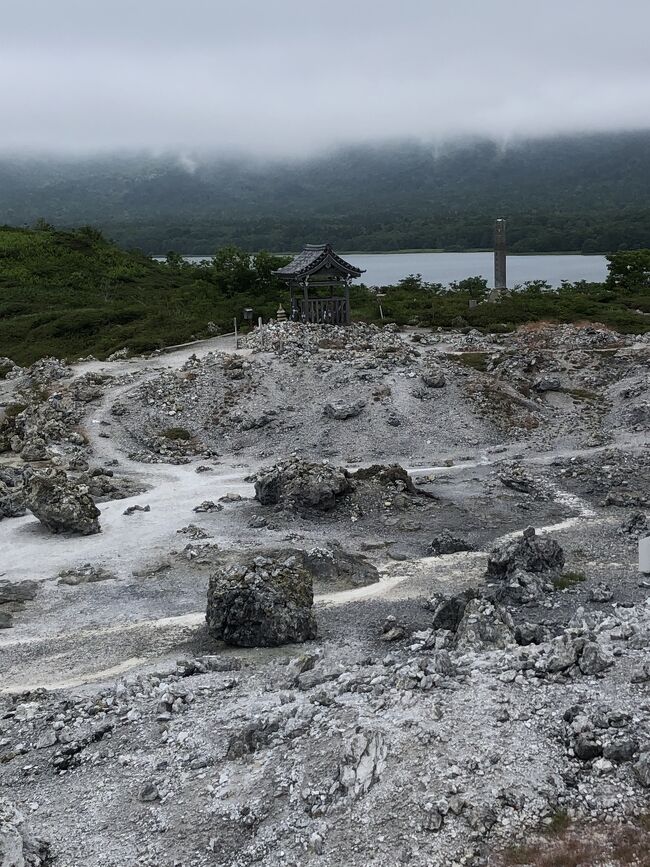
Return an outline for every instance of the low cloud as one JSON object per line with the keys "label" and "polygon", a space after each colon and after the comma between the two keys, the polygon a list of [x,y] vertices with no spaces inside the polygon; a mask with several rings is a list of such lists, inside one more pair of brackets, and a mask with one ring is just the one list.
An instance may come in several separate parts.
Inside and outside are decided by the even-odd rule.
{"label": "low cloud", "polygon": [[650,17],[648,0],[491,0],[402,0],[332,0],[326,5],[294,0],[243,0],[230,4],[201,0],[105,0],[23,0],[4,9],[0,40],[1,112],[0,149],[84,152],[121,149],[177,149],[189,170],[193,164],[191,154],[203,150],[271,155],[304,154],[342,143],[408,138],[433,140],[468,134],[488,135],[497,139],[568,132],[639,128],[650,126],[650,56],[646,46]]}

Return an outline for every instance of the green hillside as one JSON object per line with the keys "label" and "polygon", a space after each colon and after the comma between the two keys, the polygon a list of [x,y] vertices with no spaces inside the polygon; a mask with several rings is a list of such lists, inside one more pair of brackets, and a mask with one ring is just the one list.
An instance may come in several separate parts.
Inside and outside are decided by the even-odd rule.
{"label": "green hillside", "polygon": [[[41,224],[35,229],[0,228],[0,354],[25,365],[47,354],[72,359],[92,353],[102,358],[125,345],[135,352],[160,348],[214,333],[207,325],[213,322],[221,333],[231,331],[233,317],[241,318],[243,307],[253,307],[254,315],[273,316],[280,302],[287,304],[286,289],[270,272],[288,260],[262,252],[253,256],[235,248],[222,248],[204,265],[189,265],[176,256],[161,264],[137,252],[128,252],[106,241],[97,230],[87,227],[65,233]],[[551,293],[546,286],[533,284],[498,303],[482,303],[470,311],[468,301],[485,297],[486,281],[472,276],[450,287],[423,283],[418,277],[408,277],[394,287],[386,287],[382,305],[388,320],[403,324],[413,322],[428,326],[453,326],[460,316],[468,327],[507,331],[518,324],[542,319],[566,322],[584,320],[607,323],[622,331],[639,332],[650,331],[650,250],[610,256],[610,274],[607,284],[576,284]],[[377,299],[363,286],[356,286],[351,294],[353,317],[367,321],[379,321]]]}
{"label": "green hillside", "polygon": [[29,363],[47,354],[73,358],[92,352],[102,357],[126,345],[135,351],[154,349],[207,334],[207,322],[215,322],[223,330],[231,330],[233,316],[241,316],[242,307],[253,304],[261,313],[272,314],[283,291],[269,272],[286,261],[260,253],[249,267],[248,256],[225,250],[206,267],[172,266],[154,261],[138,252],[127,252],[104,240],[100,233],[90,227],[66,233],[46,228],[31,230],[4,227],[0,227],[0,353],[20,363]]}
{"label": "green hillside", "polygon": [[569,251],[591,253],[650,247],[650,131],[537,139],[500,145],[482,139],[433,146],[419,143],[350,147],[293,162],[219,158],[198,154],[187,160],[173,154],[154,156],[146,154],[48,159],[0,157],[0,222],[31,225],[39,216],[62,227],[91,223],[122,244],[155,253],[169,250],[202,254],[231,243],[249,250],[296,251],[306,242],[328,240],[341,250],[455,249],[490,248],[494,216],[507,216],[511,253]]}

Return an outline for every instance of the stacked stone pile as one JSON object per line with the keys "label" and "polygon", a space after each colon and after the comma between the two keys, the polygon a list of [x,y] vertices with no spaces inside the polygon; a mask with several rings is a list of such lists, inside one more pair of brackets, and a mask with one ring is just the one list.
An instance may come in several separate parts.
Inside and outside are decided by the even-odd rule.
{"label": "stacked stone pile", "polygon": [[297,360],[307,360],[316,354],[323,353],[327,356],[341,360],[347,358],[353,359],[357,353],[372,353],[389,360],[394,358],[398,363],[404,363],[413,356],[413,349],[405,344],[396,327],[388,325],[382,328],[362,323],[355,323],[349,326],[321,325],[284,322],[265,325],[262,331],[256,329],[246,336],[246,346],[256,352],[268,351]]}

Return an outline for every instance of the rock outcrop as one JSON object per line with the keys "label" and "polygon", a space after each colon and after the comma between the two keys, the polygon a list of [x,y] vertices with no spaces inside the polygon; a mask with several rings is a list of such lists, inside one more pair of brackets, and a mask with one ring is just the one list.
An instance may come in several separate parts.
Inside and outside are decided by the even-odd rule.
{"label": "rock outcrop", "polygon": [[467,604],[455,634],[455,647],[461,651],[480,651],[506,647],[515,642],[513,621],[506,609],[485,599],[472,599]]}
{"label": "rock outcrop", "polygon": [[57,469],[34,473],[28,478],[25,488],[25,502],[28,509],[49,529],[54,533],[72,533],[88,535],[100,532],[99,518],[100,512],[86,488],[70,482],[65,472]]}
{"label": "rock outcrop", "polygon": [[474,550],[472,545],[462,538],[454,536],[450,531],[445,529],[433,538],[427,550],[428,556],[440,556],[455,553]]}
{"label": "rock outcrop", "polygon": [[25,505],[24,490],[22,482],[22,473],[18,470],[8,469],[0,470],[0,521],[4,518],[19,517],[25,514],[26,509]]}
{"label": "rock outcrop", "polygon": [[248,647],[267,647],[314,639],[317,634],[317,625],[312,611],[313,601],[313,588],[311,575],[301,566],[297,558],[277,559],[257,557],[252,560],[217,571],[210,577],[206,618],[208,630],[214,637],[234,645]]}
{"label": "rock outcrop", "polygon": [[15,808],[11,803],[4,799],[0,799],[0,867],[45,867],[50,863],[49,852],[49,845],[35,836],[22,813]]}
{"label": "rock outcrop", "polygon": [[312,575],[314,580],[331,586],[338,584],[347,587],[365,586],[379,581],[379,571],[363,556],[349,553],[336,543],[332,542],[326,547],[319,547],[304,551],[291,552],[302,558],[302,565]]}
{"label": "rock outcrop", "polygon": [[352,491],[352,485],[347,471],[327,464],[312,463],[299,459],[295,459],[260,470],[255,479],[255,496],[262,505],[277,505],[289,509],[309,508],[326,511],[335,508],[337,498]]}
{"label": "rock outcrop", "polygon": [[352,401],[340,401],[324,404],[323,413],[328,418],[339,420],[343,420],[358,416],[366,406],[366,401],[362,399]]}
{"label": "rock outcrop", "polygon": [[487,577],[505,578],[518,570],[534,573],[539,573],[562,570],[565,560],[564,552],[558,543],[550,538],[536,535],[534,528],[528,528],[521,535],[497,547],[491,552],[487,566]]}
{"label": "rock outcrop", "polygon": [[547,537],[536,536],[534,528],[528,528],[521,535],[498,546],[492,551],[488,560],[486,575],[488,579],[496,579],[493,596],[499,601],[507,601],[518,604],[540,598],[546,590],[552,589],[552,579],[559,577],[565,561],[564,551],[556,541]]}

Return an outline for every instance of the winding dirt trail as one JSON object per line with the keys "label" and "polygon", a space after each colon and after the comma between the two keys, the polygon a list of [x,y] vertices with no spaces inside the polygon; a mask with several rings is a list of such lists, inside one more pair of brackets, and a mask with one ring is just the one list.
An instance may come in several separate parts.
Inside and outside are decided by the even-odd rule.
{"label": "winding dirt trail", "polygon": [[[50,579],[56,572],[87,562],[98,562],[122,578],[157,556],[165,556],[176,538],[179,522],[191,519],[191,508],[206,499],[216,500],[229,492],[250,498],[254,487],[243,479],[256,469],[256,465],[224,464],[215,467],[213,472],[196,474],[195,465],[143,464],[129,459],[111,438],[100,436],[103,421],[110,421],[110,405],[137,385],[157,377],[164,369],[179,369],[194,353],[199,357],[213,351],[235,351],[232,337],[221,337],[182,347],[157,358],[118,362],[82,362],[74,367],[76,377],[88,372],[105,372],[115,376],[133,374],[128,381],[108,391],[100,405],[92,408],[85,423],[96,463],[118,460],[120,473],[147,485],[147,492],[124,500],[101,503],[101,534],[71,539],[50,535],[32,515],[0,523],[3,578],[11,580]],[[154,662],[169,654],[179,633],[186,639],[204,628],[204,610],[85,629],[66,623],[57,637],[61,642],[123,644],[122,655],[115,650],[108,665],[89,658],[83,671],[70,674],[65,653],[57,670],[54,655],[49,656],[49,667],[40,680],[32,664],[33,687],[70,688],[86,683],[97,682]],[[460,570],[481,572],[488,552],[479,551],[418,560],[410,563],[389,563],[382,569],[380,582],[359,588],[315,596],[316,607],[330,607],[384,597],[405,599],[413,595],[417,579],[428,570],[434,571],[437,579],[452,581]],[[412,476],[447,474],[501,463],[517,450],[517,444],[484,450],[475,459],[448,466],[407,467]],[[558,533],[589,522],[602,521],[584,501],[558,488],[555,492],[556,501],[570,508],[575,514],[566,520],[538,528],[539,533]],[[52,637],[37,634],[17,639],[0,633],[0,651],[52,643]],[[521,463],[547,464],[557,457],[582,456],[611,446],[596,449],[556,450],[524,458]],[[152,640],[149,654],[134,652],[134,636],[145,638],[157,634],[167,636],[166,642]],[[125,507],[137,504],[149,504],[152,511],[124,517]],[[230,536],[216,525],[213,541],[228,544]],[[22,691],[26,685],[13,682],[4,686],[0,691]],[[494,541],[498,542],[514,537],[523,530],[524,526]],[[632,437],[629,443],[622,442],[615,447],[632,449],[637,445]]]}

